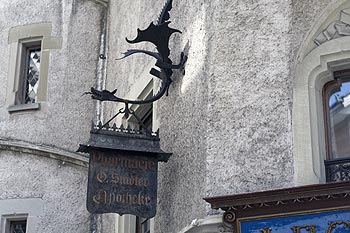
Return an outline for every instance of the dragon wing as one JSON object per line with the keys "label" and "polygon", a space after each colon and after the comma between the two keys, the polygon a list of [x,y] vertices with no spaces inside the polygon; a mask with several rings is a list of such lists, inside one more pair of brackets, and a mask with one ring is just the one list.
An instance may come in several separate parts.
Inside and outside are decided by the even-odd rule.
{"label": "dragon wing", "polygon": [[177,32],[182,33],[179,30],[171,28],[168,27],[170,21],[169,21],[159,25],[154,25],[153,22],[151,23],[147,29],[143,30],[138,29],[138,33],[136,38],[133,40],[126,39],[127,42],[132,44],[136,43],[145,42],[147,41],[153,43],[157,48],[157,49],[163,60],[167,60],[170,54],[170,51],[168,47],[169,43],[170,37],[173,33]]}

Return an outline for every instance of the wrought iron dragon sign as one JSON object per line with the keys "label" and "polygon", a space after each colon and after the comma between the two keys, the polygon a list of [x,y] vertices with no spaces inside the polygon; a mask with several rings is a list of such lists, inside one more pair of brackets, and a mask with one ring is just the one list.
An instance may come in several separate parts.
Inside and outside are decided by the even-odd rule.
{"label": "wrought iron dragon sign", "polygon": [[179,64],[174,65],[172,61],[169,57],[170,56],[169,41],[172,34],[177,32],[181,34],[181,31],[169,27],[170,21],[170,15],[169,13],[172,8],[172,0],[167,0],[167,1],[158,18],[156,23],[151,22],[147,29],[143,30],[138,29],[136,38],[132,40],[126,39],[127,43],[134,44],[144,42],[149,42],[156,46],[157,52],[138,49],[130,49],[123,53],[123,57],[115,60],[124,59],[134,54],[143,53],[156,59],[155,67],[159,67],[160,71],[154,68],[150,69],[150,74],[161,80],[161,85],[159,91],[152,97],[146,100],[130,100],[116,96],[117,88],[113,91],[103,90],[97,90],[92,87],[90,92],[86,92],[85,94],[91,94],[92,98],[101,101],[108,101],[125,103],[125,108],[120,110],[117,114],[110,119],[105,125],[112,121],[117,115],[124,113],[126,119],[131,114],[135,116],[138,121],[142,124],[134,112],[129,108],[129,104],[138,104],[136,105],[148,104],[158,100],[165,94],[167,95],[169,87],[172,82],[172,78],[173,70],[177,69],[184,71],[184,65],[187,59],[183,52],[181,54],[181,58]]}

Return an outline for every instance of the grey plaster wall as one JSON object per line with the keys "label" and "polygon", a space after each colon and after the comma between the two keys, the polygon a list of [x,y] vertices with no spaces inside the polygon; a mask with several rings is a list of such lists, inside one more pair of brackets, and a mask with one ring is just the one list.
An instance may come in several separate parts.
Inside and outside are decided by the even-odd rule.
{"label": "grey plaster wall", "polygon": [[[156,232],[176,232],[190,223],[192,219],[203,217],[210,212],[202,198],[206,196],[214,196],[272,189],[294,186],[294,175],[292,125],[292,110],[294,67],[300,47],[305,37],[324,9],[331,1],[327,0],[315,1],[262,1],[250,0],[174,1],[171,13],[171,26],[183,31],[183,35],[173,35],[170,45],[174,62],[178,60],[179,53],[186,47],[189,55],[184,78],[179,72],[174,74],[174,81],[167,96],[160,100],[158,104],[162,149],[174,153],[168,163],[160,165],[159,174],[158,212],[155,220]],[[124,37],[133,38],[136,34],[136,27],[146,28],[151,20],[155,18],[162,6],[154,1],[136,1],[130,2],[116,1],[111,3],[109,35],[109,56],[133,47],[124,42]],[[108,89],[120,88],[119,95],[127,94],[132,84],[139,79],[139,75],[148,64],[141,56],[127,59],[120,63],[110,60],[108,64]],[[107,105],[106,110],[111,109],[113,105]]]}
{"label": "grey plaster wall", "polygon": [[[114,59],[123,57],[122,53],[131,48],[153,49],[148,43],[129,45],[125,39],[126,37],[131,40],[137,37],[137,28],[144,29],[148,27],[150,23],[157,18],[158,14],[157,1],[148,1],[146,5],[143,0],[129,1],[109,1],[108,30],[107,45],[108,43],[107,69],[106,88],[110,90],[118,89],[117,95],[124,97],[129,94],[131,87],[137,80],[142,80],[146,74],[147,76],[150,68],[155,62],[153,58],[142,56],[144,55],[135,55],[122,60],[117,61]],[[106,117],[116,114],[117,110],[116,106],[113,102],[112,104],[105,102],[104,106]]]}
{"label": "grey plaster wall", "polygon": [[[175,232],[189,223],[191,218],[205,216],[205,204],[201,198],[205,196],[205,183],[206,171],[205,167],[206,151],[205,140],[206,122],[197,120],[204,118],[207,106],[206,99],[207,82],[205,65],[207,60],[206,55],[208,51],[207,45],[209,34],[206,25],[208,4],[200,1],[186,2],[175,1],[171,13],[172,23],[169,25],[182,31],[182,35],[174,34],[171,41],[172,59],[176,64],[179,60],[181,51],[185,48],[189,48],[190,58],[185,78],[179,73],[175,73],[174,82],[169,91],[169,95],[159,105],[160,122],[161,140],[163,150],[175,153],[167,164],[160,164],[158,194],[158,206],[155,232]],[[118,88],[118,96],[127,95],[132,85],[147,74],[154,62],[147,57],[139,55],[128,58],[123,61],[112,61],[116,54],[123,52],[130,48],[146,48],[154,50],[152,46],[146,44],[134,45],[128,45],[123,37],[135,38],[137,28],[144,29],[148,27],[149,23],[157,18],[163,4],[158,1],[148,1],[146,5],[143,1],[126,2],[122,1],[114,1],[110,3],[109,30],[109,53],[107,84],[107,88],[111,89]],[[106,110],[109,115],[116,110],[115,106],[106,104]]]}
{"label": "grey plaster wall", "polygon": [[290,44],[288,31],[290,26],[291,9],[288,1],[220,1],[212,23],[216,26],[215,38],[217,42],[213,59],[212,75],[209,79],[208,135],[208,152],[207,163],[208,175],[206,195],[211,196],[248,192],[284,187],[293,185],[293,175],[291,117],[291,97],[292,80],[289,75],[289,65],[292,60],[290,56]]}
{"label": "grey plaster wall", "polygon": [[[91,125],[95,110],[95,102],[91,100],[89,96],[81,96],[85,91],[89,91],[90,87],[95,85],[100,42],[103,25],[103,18],[106,12],[106,8],[95,1],[85,0],[73,0],[51,1],[34,0],[30,1],[22,0],[0,1],[0,48],[2,55],[0,59],[0,115],[0,138],[4,141],[24,141],[34,145],[45,145],[45,148],[61,148],[57,151],[76,151],[80,143],[87,142]],[[0,150],[0,200],[23,198],[41,198],[44,203],[44,213],[39,222],[37,232],[50,232],[54,233],[71,232],[78,232],[85,233],[90,231],[90,225],[95,223],[86,209],[87,168],[66,163],[63,166],[61,161],[26,153],[20,153],[9,150]],[[8,42],[9,29],[17,26],[44,22],[53,24],[52,36],[62,38],[62,48],[50,51],[47,97],[47,101],[41,102],[41,109],[37,111],[29,111],[19,112],[8,114],[6,103],[6,97],[10,49]],[[102,220],[98,219],[96,224]]]}
{"label": "grey plaster wall", "polygon": [[[42,1],[33,1],[18,0],[14,1],[1,1],[0,6],[0,47],[2,54],[0,61],[2,71],[0,75],[0,137],[16,139],[36,143],[51,145],[65,149],[75,151],[80,143],[87,141],[94,112],[94,102],[87,96],[81,97],[82,93],[89,90],[95,83],[96,71],[99,47],[99,38],[101,33],[102,19],[105,10],[103,6],[93,1],[84,0]],[[52,23],[53,29],[52,36],[63,38],[62,48],[57,50],[51,50],[50,55],[48,80],[47,101],[41,103],[41,111],[24,112],[9,114],[5,104],[9,56],[8,34],[11,27],[42,22]]]}
{"label": "grey plaster wall", "polygon": [[88,233],[90,228],[90,215],[87,211],[85,205],[86,201],[85,196],[86,192],[87,174],[87,168],[73,165],[67,163],[62,165],[61,161],[51,159],[27,153],[17,153],[6,150],[1,150],[0,153],[0,200],[16,199],[39,198],[43,200],[43,215],[39,217],[36,230],[33,232],[42,233],[48,232],[52,233],[73,232]]}

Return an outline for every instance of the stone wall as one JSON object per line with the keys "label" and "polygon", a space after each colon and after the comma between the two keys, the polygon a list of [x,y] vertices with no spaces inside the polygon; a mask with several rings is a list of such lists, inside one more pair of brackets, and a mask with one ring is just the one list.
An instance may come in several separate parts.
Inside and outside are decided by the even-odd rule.
{"label": "stone wall", "polygon": [[[0,63],[3,71],[0,75],[0,123],[1,132],[0,137],[4,138],[19,139],[24,141],[49,145],[75,151],[79,144],[87,140],[94,112],[94,102],[87,96],[82,97],[82,94],[95,84],[96,72],[99,50],[99,39],[101,32],[104,7],[93,1],[73,1],[68,0],[60,1],[27,1],[18,0],[9,2],[2,2],[0,5],[2,13],[0,15],[0,47],[3,54],[0,59]],[[40,111],[22,112],[9,114],[5,102],[7,87],[10,51],[8,41],[10,27],[39,23],[52,23],[52,36],[62,38],[62,48],[50,50],[50,55],[48,77],[47,100],[42,102]]]}
{"label": "stone wall", "polygon": [[[91,86],[95,86],[96,80],[98,58],[104,17],[107,12],[106,7],[98,1],[82,0],[43,1],[39,0],[28,1],[22,0],[0,1],[0,49],[2,53],[0,61],[0,119],[0,214],[4,213],[4,203],[11,202],[19,204],[32,200],[42,204],[38,209],[42,208],[42,213],[33,221],[29,218],[28,232],[50,232],[54,233],[71,232],[77,232],[86,233],[94,229],[94,222],[86,208],[87,164],[87,158],[80,154],[75,153],[80,143],[87,143],[91,122],[95,113],[95,102],[91,100],[89,96],[81,96],[84,92],[89,91]],[[23,111],[8,113],[7,93],[13,91],[8,86],[9,67],[14,65],[9,63],[10,54],[9,35],[11,28],[41,23],[52,25],[52,31],[51,36],[61,43],[58,49],[50,49],[48,76],[47,95],[45,101],[40,101],[40,110]],[[24,215],[26,206],[18,206],[24,209]]]}
{"label": "stone wall", "polygon": [[[69,232],[89,232],[90,226],[89,220],[90,216],[85,207],[85,198],[87,178],[87,168],[82,167],[59,161],[26,153],[17,153],[10,151],[0,150],[0,173],[1,177],[0,184],[1,190],[0,200],[20,200],[34,198],[41,199],[43,203],[43,215],[38,217],[38,221],[33,232],[50,232],[54,233]],[[26,208],[26,206],[21,206],[21,208]],[[10,215],[16,213],[6,213]],[[40,208],[40,205],[35,208]]]}
{"label": "stone wall", "polygon": [[[295,171],[293,159],[292,118],[294,71],[299,49],[312,26],[318,19],[330,1],[257,1],[253,0],[245,1],[178,1],[174,0],[170,26],[180,30],[184,33],[173,35],[170,46],[173,61],[178,61],[180,52],[185,48],[189,52],[185,76],[176,71],[173,77],[174,81],[169,90],[169,96],[163,98],[157,103],[162,149],[174,153],[168,163],[160,165],[159,175],[157,216],[155,220],[156,232],[176,232],[191,222],[192,219],[203,217],[210,212],[202,198],[206,196],[213,196],[265,190],[295,186]],[[125,42],[124,37],[131,39],[136,36],[136,28],[145,29],[156,17],[162,7],[160,3],[155,1],[131,1],[113,1],[110,6],[109,27],[109,50],[107,89],[118,88],[118,96],[128,95],[131,86],[146,74],[151,64],[142,54],[119,62],[111,60],[119,53],[133,47]],[[107,112],[116,108],[111,105],[106,105]]]}
{"label": "stone wall", "polygon": [[[29,153],[19,153],[9,150],[0,150],[0,174],[1,178],[0,183],[1,190],[0,199],[0,212],[12,215],[27,214],[30,206],[21,205],[19,208],[21,212],[6,212],[9,208],[4,209],[3,201],[10,200],[16,200],[20,204],[20,200],[38,199],[42,201],[42,206],[35,206],[35,210],[44,209],[40,215],[33,216],[29,215],[28,222],[28,227],[32,230],[28,232],[50,232],[54,233],[71,232],[78,232],[85,233],[89,232],[90,226],[90,215],[87,211],[85,206],[86,198],[87,168],[67,163],[63,163],[59,160],[55,160],[45,157],[39,156]],[[35,217],[35,221],[31,220]]]}

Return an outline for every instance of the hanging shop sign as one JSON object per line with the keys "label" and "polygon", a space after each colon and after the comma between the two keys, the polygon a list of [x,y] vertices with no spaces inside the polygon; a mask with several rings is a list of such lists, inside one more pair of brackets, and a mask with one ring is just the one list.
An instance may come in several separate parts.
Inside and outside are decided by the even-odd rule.
{"label": "hanging shop sign", "polygon": [[[161,82],[159,91],[149,98],[142,100],[125,99],[117,96],[117,88],[113,91],[105,90],[98,90],[92,87],[90,91],[83,94],[90,94],[94,100],[123,103],[124,107],[105,123],[101,122],[93,127],[90,133],[90,141],[85,145],[81,145],[78,151],[90,154],[87,206],[88,211],[92,213],[107,213],[130,214],[145,218],[150,218],[156,215],[157,191],[157,174],[158,162],[166,162],[171,154],[161,151],[159,143],[159,133],[155,132],[148,128],[131,106],[150,104],[158,100],[168,93],[168,89],[173,81],[173,70],[180,70],[179,74],[184,74],[184,66],[188,58],[182,51],[178,64],[174,64],[170,58],[169,40],[173,33],[182,33],[178,30],[169,27],[170,11],[172,7],[172,0],[167,0],[157,20],[153,22],[144,30],[138,29],[136,38],[132,40],[126,39],[129,44],[145,42],[153,44],[156,50],[129,49],[123,55],[122,59],[126,58],[135,54],[142,54],[157,60],[154,67],[148,72]],[[137,127],[132,128],[121,125],[118,129],[115,124],[110,126],[120,113],[126,121],[132,117],[137,120]],[[108,59],[105,55],[101,54],[100,59]]]}
{"label": "hanging shop sign", "polygon": [[145,156],[144,153],[127,153],[124,151],[104,151],[92,150],[90,157],[88,188],[87,198],[88,198],[87,208],[89,212],[98,213],[107,213],[111,212],[124,213],[130,213],[147,218],[153,217],[156,212],[157,188],[157,158],[150,156]]}
{"label": "hanging shop sign", "polygon": [[223,216],[223,222],[225,226],[235,233],[333,233],[346,233],[350,232],[350,182],[339,182],[337,183],[330,183],[275,190],[262,192],[220,197],[205,198],[205,200],[211,204],[212,208],[220,208],[226,211]]}
{"label": "hanging shop sign", "polygon": [[149,218],[154,217],[156,213],[157,195],[157,176],[158,162],[166,162],[169,158],[171,154],[163,152],[160,148],[159,143],[159,138],[156,132],[151,135],[143,134],[139,131],[128,132],[128,130],[121,128],[100,128],[96,126],[91,130],[90,139],[87,145],[80,145],[79,152],[86,152],[90,154],[88,183],[87,194],[87,208],[89,212],[98,214],[107,213],[131,214],[145,218]]}

